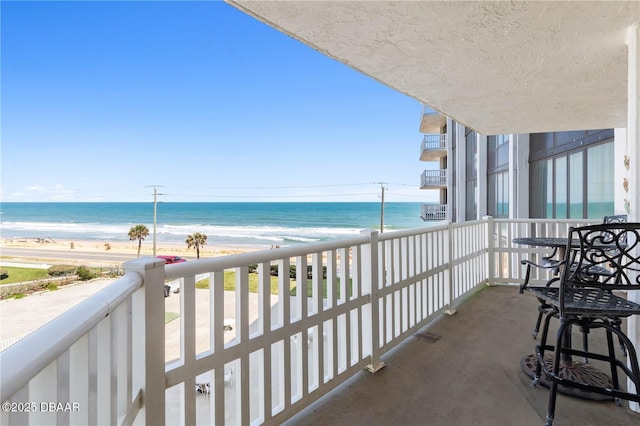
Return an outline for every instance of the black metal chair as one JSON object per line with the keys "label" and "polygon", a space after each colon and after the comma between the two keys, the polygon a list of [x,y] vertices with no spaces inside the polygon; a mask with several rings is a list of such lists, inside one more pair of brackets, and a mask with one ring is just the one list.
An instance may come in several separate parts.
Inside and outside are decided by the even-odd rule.
{"label": "black metal chair", "polygon": [[[521,264],[526,266],[525,277],[523,282],[520,286],[521,295],[525,289],[529,289],[529,283],[531,275],[532,266],[542,270],[547,270],[552,272],[552,277],[545,283],[545,287],[550,287],[559,281],[558,275],[563,259],[556,259],[558,248],[554,247],[551,253],[542,257],[540,263],[536,263],[526,259],[521,260]],[[550,306],[547,306],[543,299],[539,299],[538,314],[532,335],[534,339],[537,338],[543,316],[553,311]],[[610,215],[603,218],[603,224],[627,223],[627,215]],[[606,274],[607,270],[605,269],[600,271]]]}
{"label": "black metal chair", "polygon": [[[538,363],[534,379],[535,385],[542,371],[550,382],[550,389],[547,424],[551,425],[554,418],[558,385],[613,397],[619,403],[620,399],[640,402],[640,369],[636,350],[620,326],[622,319],[635,315],[640,315],[640,304],[632,302],[614,293],[618,290],[631,291],[640,289],[640,223],[616,223],[570,228],[569,239],[559,278],[559,287],[534,287],[528,288],[539,300],[543,300],[548,310],[540,342],[536,347]],[[586,347],[581,350],[574,349],[571,344],[571,329],[575,324],[585,334],[597,329],[605,329],[607,341],[607,353],[590,352]],[[594,367],[588,366],[593,371],[584,375],[566,373],[571,365],[573,356],[603,361],[609,364],[611,382],[592,381]],[[547,343],[550,319],[554,317],[559,318],[560,323],[555,342],[551,345]],[[620,371],[635,384],[635,391],[622,387],[618,376]],[[627,355],[618,358],[613,342],[614,333],[618,338]],[[552,364],[545,363],[545,351],[554,351]]]}

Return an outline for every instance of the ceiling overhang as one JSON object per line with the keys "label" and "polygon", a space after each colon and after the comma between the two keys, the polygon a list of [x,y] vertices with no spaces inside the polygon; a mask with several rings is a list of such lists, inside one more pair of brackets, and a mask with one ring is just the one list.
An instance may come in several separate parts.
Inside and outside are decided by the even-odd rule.
{"label": "ceiling overhang", "polygon": [[627,27],[639,21],[640,3],[635,1],[589,2],[464,2],[320,1],[258,1],[226,0],[229,4],[253,16],[274,28],[359,71],[484,134],[523,133],[585,129],[626,127],[627,111],[627,48],[625,42]]}

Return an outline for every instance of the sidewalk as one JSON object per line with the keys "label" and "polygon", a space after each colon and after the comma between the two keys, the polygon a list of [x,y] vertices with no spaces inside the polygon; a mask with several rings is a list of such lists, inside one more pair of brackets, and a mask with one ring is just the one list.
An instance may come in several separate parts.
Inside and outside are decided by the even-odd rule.
{"label": "sidewalk", "polygon": [[115,279],[97,279],[87,282],[67,285],[53,291],[45,291],[31,294],[21,299],[7,299],[0,301],[0,342],[22,336],[32,332],[110,284]]}
{"label": "sidewalk", "polygon": [[15,267],[24,268],[43,269],[47,269],[51,267],[53,265],[48,264],[38,263],[26,263],[12,262],[8,262],[2,261],[0,258],[0,267]]}

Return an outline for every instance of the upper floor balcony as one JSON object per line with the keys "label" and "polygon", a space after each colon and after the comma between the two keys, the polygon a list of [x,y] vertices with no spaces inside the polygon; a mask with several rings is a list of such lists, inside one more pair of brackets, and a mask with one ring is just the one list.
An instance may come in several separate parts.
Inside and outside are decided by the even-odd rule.
{"label": "upper floor balcony", "polygon": [[423,204],[421,207],[421,213],[420,217],[425,221],[440,220],[446,220],[447,204]]}
{"label": "upper floor balcony", "polygon": [[424,170],[421,176],[421,180],[420,189],[432,189],[447,188],[447,169],[441,169],[439,170]]}
{"label": "upper floor balcony", "polygon": [[419,132],[427,134],[439,134],[444,133],[443,130],[446,126],[447,122],[447,118],[444,114],[433,111],[430,107],[425,106],[423,110],[423,114],[421,120]]}
{"label": "upper floor balcony", "polygon": [[420,153],[420,161],[437,161],[447,156],[446,138],[446,134],[428,134],[423,136]]}
{"label": "upper floor balcony", "polygon": [[[168,265],[154,258],[141,258],[125,264],[125,276],[0,353],[1,400],[10,403],[0,416],[2,424],[340,424],[421,424],[543,424],[548,390],[532,386],[520,367],[520,360],[535,348],[530,333],[537,313],[535,297],[516,294],[524,273],[520,260],[536,260],[547,252],[542,248],[513,245],[513,238],[534,236],[566,236],[568,227],[590,222],[586,220],[535,220],[486,218],[478,221],[446,224],[381,234],[370,230],[346,239]],[[625,407],[565,398],[558,404],[557,424],[637,424],[640,416]],[[179,293],[165,299],[163,288],[166,280],[179,282]],[[550,276],[535,270],[530,283],[542,285]],[[165,325],[168,302],[180,317]],[[326,395],[321,405],[313,405]]]}

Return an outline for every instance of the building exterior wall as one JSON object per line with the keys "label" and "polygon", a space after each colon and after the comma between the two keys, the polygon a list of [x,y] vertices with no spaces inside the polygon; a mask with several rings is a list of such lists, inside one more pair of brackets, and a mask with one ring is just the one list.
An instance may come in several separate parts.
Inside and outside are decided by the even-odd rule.
{"label": "building exterior wall", "polygon": [[547,218],[592,218],[606,215],[626,213],[624,202],[623,168],[614,164],[614,159],[622,158],[626,149],[626,129],[608,129],[530,134],[482,135],[448,118],[446,123],[447,156],[441,160],[441,168],[446,168],[448,173],[446,190],[440,190],[440,202],[447,205],[446,219],[455,222],[479,219],[488,214],[497,217],[524,218],[534,217]]}

